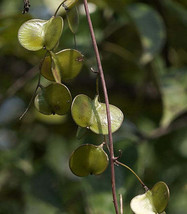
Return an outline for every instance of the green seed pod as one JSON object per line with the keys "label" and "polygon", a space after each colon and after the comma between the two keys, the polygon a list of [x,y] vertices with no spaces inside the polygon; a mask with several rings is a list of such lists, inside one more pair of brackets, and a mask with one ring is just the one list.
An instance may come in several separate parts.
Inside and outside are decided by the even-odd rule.
{"label": "green seed pod", "polygon": [[69,110],[71,106],[72,98],[69,90],[65,85],[57,83],[53,83],[51,84],[45,88],[42,88],[38,95],[36,96],[35,101],[35,106],[38,110],[40,112],[47,115],[54,114],[62,115],[66,114]]}
{"label": "green seed pod", "polygon": [[81,177],[90,175],[98,175],[104,172],[108,165],[108,156],[104,151],[101,146],[97,146],[89,144],[85,144],[77,148],[72,154],[69,161],[69,165],[72,172],[74,174]]}
{"label": "green seed pod", "polygon": [[[68,81],[76,77],[79,73],[80,72],[83,65],[83,56],[79,51],[72,49],[65,49],[55,54],[55,58],[53,55],[53,61],[58,69],[60,73],[61,79],[64,81]],[[55,79],[52,73],[51,66],[52,60],[51,62],[50,56],[47,56],[44,61],[41,68],[41,74],[47,79],[51,81],[55,81]]]}
{"label": "green seed pod", "polygon": [[[108,125],[106,111],[106,104],[98,101],[98,96],[93,100],[91,100],[88,96],[81,94],[75,97],[72,104],[71,110],[72,116],[77,125],[88,128],[95,133],[104,135],[108,134]],[[111,126],[112,132],[113,132],[117,131],[120,127],[123,121],[124,116],[123,115],[122,111],[118,108],[112,105],[109,105],[111,118]]]}
{"label": "green seed pod", "polygon": [[135,214],[146,214],[155,213],[165,214],[165,210],[168,203],[168,202],[170,195],[168,186],[163,182],[159,182],[155,184],[152,189],[147,191],[145,194],[139,195],[135,197],[132,199],[130,204],[131,208]]}
{"label": "green seed pod", "polygon": [[67,13],[67,17],[68,25],[70,29],[73,34],[77,34],[76,33],[78,29],[79,23],[79,16],[78,11],[76,6],[74,7],[69,11]]}
{"label": "green seed pod", "polygon": [[51,50],[55,47],[59,40],[62,33],[63,25],[63,19],[60,17],[51,17],[51,19],[47,20],[36,19],[32,19],[24,23],[20,28],[18,32],[18,39],[21,45],[25,48],[32,51],[36,51],[42,49],[42,48],[46,48],[47,50]]}

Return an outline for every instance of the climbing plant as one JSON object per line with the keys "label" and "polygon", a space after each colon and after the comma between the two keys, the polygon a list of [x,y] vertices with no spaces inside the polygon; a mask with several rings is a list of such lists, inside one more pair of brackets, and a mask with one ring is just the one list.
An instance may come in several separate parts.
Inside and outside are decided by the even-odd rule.
{"label": "climbing plant", "polygon": [[[116,132],[121,126],[124,119],[124,114],[119,108],[109,103],[107,88],[99,52],[89,11],[87,0],[83,0],[89,28],[97,63],[96,78],[96,93],[94,98],[90,97],[85,94],[79,94],[73,98],[70,91],[66,85],[66,83],[72,80],[80,73],[86,59],[82,51],[77,49],[76,34],[78,28],[79,20],[78,11],[76,7],[78,0],[64,0],[55,11],[54,15],[49,20],[35,19],[31,19],[22,24],[18,32],[18,38],[21,45],[26,49],[30,51],[37,51],[44,49],[45,53],[39,67],[39,77],[36,89],[30,103],[34,102],[36,109],[41,113],[45,115],[64,115],[71,111],[72,118],[78,127],[77,133],[77,137],[81,138],[85,131],[89,130],[96,134],[103,136],[103,140],[98,145],[88,144],[84,144],[75,149],[72,153],[69,159],[69,167],[73,174],[80,177],[91,175],[98,175],[105,172],[106,168],[110,165],[111,173],[111,186],[115,212],[116,214],[123,213],[123,202],[118,200],[116,194],[115,166],[122,166],[129,170],[134,174],[146,193],[134,197],[131,201],[130,205],[132,210],[135,214],[164,214],[169,198],[169,189],[165,182],[159,181],[150,190],[144,183],[136,173],[128,166],[124,163],[120,162],[120,156],[114,155],[114,149],[112,133]],[[58,46],[62,36],[64,20],[58,13],[61,8],[65,9],[68,26],[74,38],[75,48],[66,49],[56,52]],[[144,63],[150,60],[150,55],[146,55],[148,48],[144,48],[145,55],[141,59]],[[104,100],[102,100],[99,92],[98,79],[99,77],[102,87],[104,96]],[[46,86],[41,85],[41,76],[51,82]],[[24,9],[23,13],[28,12],[30,5],[28,1],[25,1]],[[22,118],[28,110],[28,108],[21,117]]]}

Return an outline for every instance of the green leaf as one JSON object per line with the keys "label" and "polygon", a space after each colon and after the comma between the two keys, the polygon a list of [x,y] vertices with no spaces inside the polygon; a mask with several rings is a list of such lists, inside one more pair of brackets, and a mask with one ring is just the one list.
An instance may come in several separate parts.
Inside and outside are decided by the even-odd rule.
{"label": "green leaf", "polygon": [[[108,134],[108,125],[106,111],[106,105],[103,103],[98,102],[98,96],[96,96],[95,100],[91,100],[88,96],[81,94],[77,96],[76,96],[73,101],[71,110],[73,119],[79,126],[84,127],[90,128],[91,131],[98,134],[104,134],[102,135]],[[117,131],[120,127],[123,121],[123,114],[120,109],[112,105],[109,105],[111,118],[111,126],[112,132],[113,132]]]}
{"label": "green leaf", "polygon": [[69,90],[65,85],[57,83],[53,83],[51,84],[45,88],[42,87],[42,88],[38,95],[36,96],[35,101],[35,105],[39,112],[40,112],[47,115],[54,114],[62,115],[66,114],[69,110],[71,106],[72,98]]}
{"label": "green leaf", "polygon": [[[67,81],[72,79],[76,77],[79,73],[80,72],[83,65],[83,56],[79,51],[72,49],[65,49],[55,54],[55,57],[53,56],[54,60],[55,59],[54,62],[58,68],[61,78],[63,81]],[[53,81],[55,80],[52,73],[51,66],[51,61],[49,58],[51,57],[47,56],[49,57],[46,57],[42,65],[41,70],[41,74],[47,79],[51,81]]]}
{"label": "green leaf", "polygon": [[141,56],[140,62],[144,64],[147,63],[152,60],[155,55],[161,50],[164,44],[166,36],[165,27],[163,23],[163,21],[159,13],[150,7],[145,4],[139,3],[134,3],[136,4],[131,4],[127,9],[129,15],[136,27],[140,37],[143,49],[142,58]]}
{"label": "green leaf", "polygon": [[76,6],[74,7],[69,11],[67,13],[67,17],[68,25],[73,34],[77,34],[76,33],[78,29],[79,23],[79,16],[78,11]]}
{"label": "green leaf", "polygon": [[164,211],[168,203],[169,197],[169,190],[167,186],[164,182],[157,182],[152,189],[147,191],[145,194],[139,195],[135,197],[132,199],[130,204],[131,208],[135,214],[156,214],[160,213],[162,214],[166,213]]}
{"label": "green leaf", "polygon": [[72,172],[76,175],[81,177],[83,176],[87,176],[91,174],[98,175],[104,172],[108,165],[108,156],[104,151],[101,146],[97,146],[89,144],[85,144],[87,145],[83,145],[77,148],[72,154],[69,161],[69,165]]}
{"label": "green leaf", "polygon": [[161,122],[162,125],[165,126],[169,125],[171,122],[173,120],[183,112],[187,111],[187,104],[186,85],[187,77],[186,72],[187,68],[184,68],[180,69],[174,69],[170,70],[168,75],[164,75],[160,80],[161,86],[161,90],[163,101],[164,110],[163,115]]}
{"label": "green leaf", "polygon": [[21,45],[25,48],[32,51],[36,51],[45,48],[48,50],[52,50],[56,45],[57,44],[62,32],[63,24],[63,19],[60,17],[52,17],[50,20],[32,19],[24,23],[20,28],[18,32],[18,38]]}

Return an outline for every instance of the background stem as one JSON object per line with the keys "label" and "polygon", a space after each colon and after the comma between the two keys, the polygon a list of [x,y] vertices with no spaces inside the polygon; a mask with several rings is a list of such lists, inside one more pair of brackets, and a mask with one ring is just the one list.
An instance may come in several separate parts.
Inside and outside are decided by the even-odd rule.
{"label": "background stem", "polygon": [[98,68],[99,73],[101,80],[101,82],[103,89],[105,100],[107,117],[108,125],[109,146],[110,148],[110,158],[111,174],[112,192],[114,205],[116,213],[117,214],[119,214],[118,207],[117,199],[116,195],[115,178],[114,162],[115,162],[113,145],[113,141],[111,127],[111,120],[110,116],[109,103],[108,96],[104,74],[102,66],[99,52],[93,28],[92,23],[89,12],[87,0],[84,0],[84,4],[86,15],[88,22],[90,32],[93,45],[96,57]]}
{"label": "background stem", "polygon": [[146,191],[150,190],[148,188],[140,178],[130,167],[125,164],[121,163],[120,161],[116,160],[116,162],[115,160],[116,164],[118,164],[126,168],[134,174],[135,176],[139,181],[145,190]]}

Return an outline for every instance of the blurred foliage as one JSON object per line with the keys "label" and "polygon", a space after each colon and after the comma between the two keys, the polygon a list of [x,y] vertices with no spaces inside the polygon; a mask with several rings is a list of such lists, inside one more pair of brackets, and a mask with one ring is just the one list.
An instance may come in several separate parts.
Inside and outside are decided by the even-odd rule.
{"label": "blurred foliage", "polygon": [[[158,181],[162,180],[168,184],[171,192],[171,197],[166,212],[170,214],[185,214],[187,209],[186,199],[187,195],[186,171],[187,165],[187,28],[187,3],[183,0],[126,0],[101,0],[92,0],[90,6],[93,21],[101,55],[109,93],[110,103],[116,105],[123,111],[125,118],[123,125],[114,135],[115,151],[118,156],[118,149],[122,150],[120,161],[132,167],[140,176],[150,188]],[[29,102],[37,82],[38,66],[44,52],[30,52],[21,47],[17,38],[17,32],[21,24],[32,17],[37,18],[48,19],[52,15],[60,0],[46,1],[31,1],[30,14],[22,15],[23,1],[3,0],[0,3],[0,100],[1,104],[0,109],[0,214],[44,214],[84,214],[114,214],[111,192],[110,175],[109,169],[100,176],[89,176],[85,178],[78,178],[70,172],[68,164],[69,157],[74,149],[84,143],[92,143],[97,145],[102,142],[102,137],[89,132],[80,140],[76,139],[76,132],[77,128],[72,119],[70,114],[64,117],[50,116],[43,116],[32,107],[26,116],[20,122],[19,117]],[[78,6],[80,16],[80,25],[76,36],[78,49],[85,55],[86,61],[83,70],[76,79],[68,84],[73,96],[83,92],[94,99],[95,93],[95,74],[90,72],[90,67],[96,68],[96,64],[86,19],[83,9],[82,0]],[[117,194],[123,194],[124,208],[124,214],[131,214],[129,202],[135,195],[143,193],[140,185],[131,173],[118,165],[116,169],[116,176]],[[58,50],[74,47],[73,37],[65,18],[65,27]],[[43,84],[47,84],[43,79]]]}

